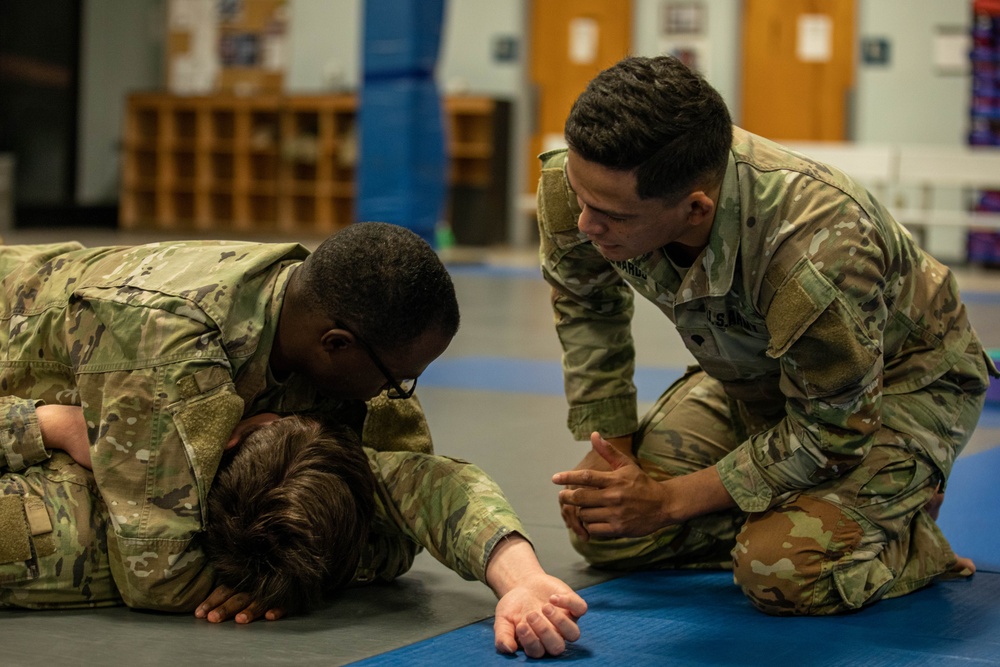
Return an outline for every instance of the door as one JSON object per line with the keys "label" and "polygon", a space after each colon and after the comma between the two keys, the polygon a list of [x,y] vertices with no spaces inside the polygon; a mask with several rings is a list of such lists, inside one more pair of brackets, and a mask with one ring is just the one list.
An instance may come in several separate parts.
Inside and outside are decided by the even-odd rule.
{"label": "door", "polygon": [[533,130],[529,148],[526,192],[535,192],[539,175],[537,155],[550,148],[563,145],[563,126],[572,104],[593,77],[628,54],[631,47],[631,1],[611,2],[607,0],[534,0],[531,4],[531,26],[529,75],[533,86],[534,110]]}
{"label": "door", "polygon": [[855,0],[744,0],[742,89],[743,93],[741,126],[754,133],[777,140],[841,141],[848,139],[850,100],[854,83]]}

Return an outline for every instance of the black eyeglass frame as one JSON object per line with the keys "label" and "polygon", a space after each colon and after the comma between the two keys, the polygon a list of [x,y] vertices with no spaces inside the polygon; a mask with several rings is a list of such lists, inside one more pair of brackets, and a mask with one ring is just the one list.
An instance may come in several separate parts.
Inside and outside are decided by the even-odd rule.
{"label": "black eyeglass frame", "polygon": [[[343,325],[339,325],[339,328],[351,334],[366,352],[373,363],[386,379],[390,387],[386,392],[386,396],[391,399],[408,399],[414,394],[417,383],[417,378],[404,379],[403,381],[397,381],[393,375],[387,368],[375,352],[372,346],[355,332]],[[403,384],[410,384],[409,388],[404,388]]]}

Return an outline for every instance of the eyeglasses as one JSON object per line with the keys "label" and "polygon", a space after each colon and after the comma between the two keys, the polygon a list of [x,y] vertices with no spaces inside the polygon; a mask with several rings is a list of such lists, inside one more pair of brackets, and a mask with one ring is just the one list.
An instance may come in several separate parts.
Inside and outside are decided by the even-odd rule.
{"label": "eyeglasses", "polygon": [[386,379],[390,387],[386,392],[386,396],[391,399],[406,399],[411,397],[414,393],[417,382],[417,378],[406,378],[397,381],[376,354],[371,346],[362,338],[351,330],[340,324],[340,328],[350,333],[366,352],[375,366],[382,374]]}

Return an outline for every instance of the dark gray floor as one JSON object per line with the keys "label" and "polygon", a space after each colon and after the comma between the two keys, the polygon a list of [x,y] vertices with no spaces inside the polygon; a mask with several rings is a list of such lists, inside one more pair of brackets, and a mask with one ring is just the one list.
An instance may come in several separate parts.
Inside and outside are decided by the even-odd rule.
{"label": "dark gray floor", "polygon": [[[214,625],[189,617],[134,612],[123,609],[71,612],[0,612],[0,665],[102,665],[112,662],[139,665],[210,664],[341,665],[433,636],[491,616],[495,602],[492,592],[477,582],[465,582],[423,553],[412,571],[392,585],[354,590],[312,615],[244,626]],[[423,387],[418,391],[430,421],[437,452],[474,461],[497,479],[524,521],[545,568],[577,589],[605,580],[607,575],[589,570],[570,548],[556,508],[557,489],[548,481],[553,472],[574,466],[588,446],[573,442],[565,428],[565,400],[559,396]],[[483,356],[556,361],[560,352],[552,330],[547,290],[541,281],[517,275],[458,271],[455,278],[463,315],[462,328],[444,359]],[[640,306],[635,323],[639,365],[682,368],[690,358],[676,334],[651,306]],[[102,233],[56,232],[44,234],[5,234],[7,242],[39,242],[77,238],[89,245],[144,242],[151,236]],[[973,321],[990,346],[1000,346],[1000,305],[988,300],[972,306]],[[961,280],[973,290],[1000,293],[1000,274],[968,271]],[[1000,431],[980,429],[967,452],[977,451],[1000,444]],[[534,251],[489,255],[486,260],[531,267]],[[470,664],[460,656],[441,656],[458,664]]]}

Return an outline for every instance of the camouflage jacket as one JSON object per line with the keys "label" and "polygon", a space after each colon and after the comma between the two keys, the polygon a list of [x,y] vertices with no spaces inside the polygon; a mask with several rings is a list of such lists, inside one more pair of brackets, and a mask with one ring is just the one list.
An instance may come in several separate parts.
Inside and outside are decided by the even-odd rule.
{"label": "camouflage jacket", "polygon": [[744,511],[761,511],[773,504],[781,493],[811,486],[844,473],[863,458],[882,423],[915,436],[946,476],[958,452],[923,391],[965,355],[975,355],[980,373],[965,379],[964,391],[983,393],[988,381],[983,355],[950,271],[920,249],[880,203],[843,173],[735,127],[734,140],[708,245],[691,267],[676,266],[662,249],[624,262],[608,262],[576,227],[580,209],[565,175],[565,149],[544,154],[538,201],[543,276],[552,286],[557,331],[562,344],[570,429],[582,440],[595,430],[611,437],[635,431],[637,424],[630,325],[634,291],[654,303],[676,326],[687,348],[705,372],[721,381],[738,410],[760,417],[768,427],[753,433],[717,466],[726,487]]}
{"label": "camouflage jacket", "polygon": [[[363,403],[326,400],[302,378],[294,376],[280,384],[269,374],[268,361],[287,280],[308,252],[300,246],[225,242],[177,242],[142,246],[85,249],[76,244],[40,246],[0,246],[0,321],[0,408],[7,417],[7,429],[0,431],[1,462],[16,471],[46,458],[33,408],[40,403],[81,405],[89,428],[94,476],[113,521],[107,541],[114,579],[127,605],[168,611],[190,609],[203,600],[212,585],[196,536],[205,523],[205,499],[229,434],[241,417],[265,411],[309,413],[362,428],[366,408]],[[385,411],[407,404],[411,412],[400,423],[385,417],[374,434],[365,426],[366,435],[392,450],[393,426],[417,426],[417,438],[429,437],[418,403],[385,401]]]}
{"label": "camouflage jacket", "polygon": [[[486,582],[486,567],[493,549],[513,532],[528,537],[500,488],[480,469],[463,461],[411,451],[378,451],[365,447],[376,482],[376,518],[354,580],[358,583],[392,580],[407,571],[419,549],[426,548],[437,559],[464,578]],[[0,524],[12,530],[0,543],[0,605],[40,609],[78,608],[121,604],[107,565],[107,544],[99,528],[108,523],[108,513],[89,471],[77,466],[61,451],[50,459],[15,473],[0,461]],[[174,578],[161,584],[163,591],[186,583]],[[199,575],[210,578],[210,568],[203,568]]]}

